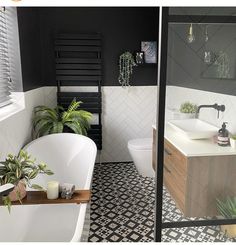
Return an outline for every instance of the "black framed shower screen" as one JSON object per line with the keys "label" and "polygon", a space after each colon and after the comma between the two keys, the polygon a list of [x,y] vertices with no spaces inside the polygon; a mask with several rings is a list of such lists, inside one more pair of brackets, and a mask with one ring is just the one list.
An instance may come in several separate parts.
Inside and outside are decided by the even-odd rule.
{"label": "black framed shower screen", "polygon": [[204,23],[236,23],[236,16],[204,16],[204,20],[199,16],[181,15],[169,15],[169,7],[159,7],[159,35],[158,58],[158,75],[159,97],[158,101],[157,124],[157,157],[156,155],[157,164],[155,180],[156,199],[155,200],[155,216],[154,239],[155,242],[161,242],[162,233],[162,229],[170,228],[193,227],[204,226],[227,225],[236,224],[236,219],[217,219],[201,220],[197,220],[174,222],[162,222],[163,198],[163,181],[164,159],[164,142],[165,120],[165,102],[166,96],[167,74],[167,61],[168,39],[168,24],[172,22],[197,23],[201,21]]}

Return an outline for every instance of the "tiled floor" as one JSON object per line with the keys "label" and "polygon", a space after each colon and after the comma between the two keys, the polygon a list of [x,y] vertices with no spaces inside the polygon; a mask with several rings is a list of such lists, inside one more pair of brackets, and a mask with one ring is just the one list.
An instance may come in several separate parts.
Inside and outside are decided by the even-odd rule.
{"label": "tiled floor", "polygon": [[[153,241],[154,220],[154,201],[155,197],[154,188],[154,181],[150,178],[144,178],[138,175],[133,163],[109,163],[107,164],[96,164],[93,181],[92,191],[91,214],[91,221],[89,241],[92,242],[149,242]],[[162,239],[165,242],[210,242],[233,241],[223,236],[218,227],[194,227],[192,228],[164,229]],[[168,192],[164,189],[163,212],[163,218],[164,222],[169,221],[177,221],[186,220],[181,216],[181,212],[176,207]]]}

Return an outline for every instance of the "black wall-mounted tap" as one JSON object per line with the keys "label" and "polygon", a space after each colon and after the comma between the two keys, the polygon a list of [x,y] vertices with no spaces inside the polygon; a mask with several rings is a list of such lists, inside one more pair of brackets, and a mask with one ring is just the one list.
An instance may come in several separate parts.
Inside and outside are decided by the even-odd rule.
{"label": "black wall-mounted tap", "polygon": [[212,105],[202,105],[198,106],[198,108],[196,114],[198,115],[200,111],[201,108],[212,108],[218,111],[218,115],[217,118],[219,118],[219,113],[220,111],[223,112],[225,111],[225,105],[219,105],[216,103]]}

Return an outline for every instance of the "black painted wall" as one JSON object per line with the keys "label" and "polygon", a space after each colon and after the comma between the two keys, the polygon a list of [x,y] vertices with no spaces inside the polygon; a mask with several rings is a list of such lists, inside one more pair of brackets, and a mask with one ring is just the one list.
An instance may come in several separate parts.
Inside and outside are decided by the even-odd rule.
{"label": "black painted wall", "polygon": [[[235,15],[236,11],[236,8],[206,7],[200,7],[196,8],[192,7],[180,7],[178,8],[172,7],[169,12],[172,15],[202,15],[202,24],[193,24],[193,31],[195,36],[195,40],[192,44],[187,43],[187,37],[188,29],[190,24],[182,23],[169,23],[168,55],[167,84],[170,85],[184,87],[213,92],[225,94],[236,95],[236,55],[235,57],[236,49],[236,24],[208,24],[208,35],[209,39],[206,43],[205,38],[206,23],[204,25],[204,17],[212,15],[231,16]],[[217,76],[212,76],[213,72],[212,71],[217,69],[214,65],[210,67],[204,64],[204,51],[212,51],[217,55],[221,50],[227,54],[230,61],[230,79],[217,78]]]}
{"label": "black painted wall", "polygon": [[41,44],[40,40],[41,36],[40,33],[39,12],[37,8],[18,8],[18,14],[19,36],[20,41],[21,61],[22,71],[23,87],[24,91],[30,90],[38,87],[42,86],[42,78],[41,55]]}
{"label": "black painted wall", "polygon": [[[81,33],[100,32],[103,36],[103,51],[104,71],[103,86],[120,86],[118,82],[118,59],[120,54],[125,51],[140,51],[141,41],[157,41],[158,33],[158,8],[150,7],[121,7],[94,7],[88,8],[76,7],[72,8],[62,7],[45,7],[43,8],[18,8],[20,36],[23,68],[23,75],[24,89],[28,90],[35,86],[39,86],[38,81],[42,81],[40,86],[56,86],[55,75],[54,52],[54,39],[55,33],[61,32],[68,33]],[[143,85],[157,85],[157,65],[149,64],[142,65],[144,66],[135,67],[134,74],[132,78],[132,85],[136,86]],[[40,75],[37,73],[42,61],[41,71]],[[36,53],[32,59],[32,53]],[[28,66],[31,60],[32,64]],[[37,29],[39,24],[40,30]]]}
{"label": "black painted wall", "polygon": [[[215,25],[208,24],[208,41],[205,42],[205,25],[193,25],[195,37],[195,41],[190,44],[186,42],[189,24],[182,24],[169,24],[168,71],[168,85],[178,86],[225,94],[236,95],[236,60],[235,56],[236,50],[236,33],[234,25],[219,24]],[[229,79],[221,78],[217,77],[217,65],[213,65],[209,66],[204,63],[204,51],[211,51],[217,55],[221,52],[224,52],[227,56],[229,60]]]}

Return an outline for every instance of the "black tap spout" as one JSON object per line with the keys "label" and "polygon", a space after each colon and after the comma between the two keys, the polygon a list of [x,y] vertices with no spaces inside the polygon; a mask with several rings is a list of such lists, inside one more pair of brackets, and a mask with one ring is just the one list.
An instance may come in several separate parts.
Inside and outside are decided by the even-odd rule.
{"label": "black tap spout", "polygon": [[212,105],[202,105],[198,106],[197,110],[196,114],[197,112],[197,116],[198,115],[202,107],[203,108],[212,108],[218,111],[218,119],[219,117],[219,113],[220,111],[223,112],[225,111],[225,105],[219,105],[216,103]]}

